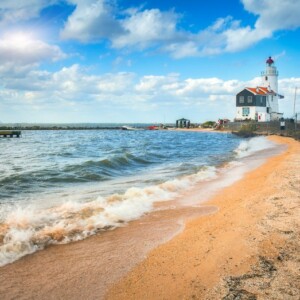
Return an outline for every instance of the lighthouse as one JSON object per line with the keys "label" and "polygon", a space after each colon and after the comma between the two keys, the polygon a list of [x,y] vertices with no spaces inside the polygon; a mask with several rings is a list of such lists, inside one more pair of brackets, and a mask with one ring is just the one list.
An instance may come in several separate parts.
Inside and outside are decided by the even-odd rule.
{"label": "lighthouse", "polygon": [[271,58],[273,57],[269,57],[266,61],[266,67],[265,71],[261,72],[262,82],[262,86],[263,86],[273,91],[277,94],[278,92],[278,72],[273,59]]}
{"label": "lighthouse", "polygon": [[282,113],[279,112],[278,100],[284,98],[284,97],[278,94],[278,72],[273,59],[270,56],[266,61],[266,67],[265,71],[261,72],[261,77],[262,81],[261,86],[251,87],[246,87],[240,92],[236,95],[236,115],[235,120],[239,121],[250,120],[255,120],[259,122],[273,121],[278,120],[282,117]]}

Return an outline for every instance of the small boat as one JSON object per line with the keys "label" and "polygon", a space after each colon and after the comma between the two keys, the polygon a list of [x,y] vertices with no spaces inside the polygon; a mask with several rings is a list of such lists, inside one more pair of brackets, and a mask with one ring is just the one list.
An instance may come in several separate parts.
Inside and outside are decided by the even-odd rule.
{"label": "small boat", "polygon": [[127,126],[122,126],[121,129],[124,130],[134,131],[139,130],[144,130],[141,128],[139,128]]}
{"label": "small boat", "polygon": [[160,128],[157,126],[148,126],[148,128],[146,129],[151,130],[157,130]]}

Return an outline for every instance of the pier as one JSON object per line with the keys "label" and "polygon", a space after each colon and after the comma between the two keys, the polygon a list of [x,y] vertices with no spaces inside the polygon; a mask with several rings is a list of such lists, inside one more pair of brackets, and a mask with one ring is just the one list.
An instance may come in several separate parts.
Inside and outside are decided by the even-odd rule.
{"label": "pier", "polygon": [[0,138],[5,138],[9,137],[11,138],[15,137],[19,138],[21,135],[21,131],[17,130],[0,130]]}

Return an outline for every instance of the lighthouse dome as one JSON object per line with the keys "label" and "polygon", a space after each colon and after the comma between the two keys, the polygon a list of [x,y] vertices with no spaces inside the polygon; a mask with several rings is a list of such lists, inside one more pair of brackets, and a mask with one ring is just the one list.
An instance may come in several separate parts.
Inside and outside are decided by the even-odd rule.
{"label": "lighthouse dome", "polygon": [[269,65],[271,65],[275,62],[274,61],[271,57],[271,56],[267,59],[266,63]]}

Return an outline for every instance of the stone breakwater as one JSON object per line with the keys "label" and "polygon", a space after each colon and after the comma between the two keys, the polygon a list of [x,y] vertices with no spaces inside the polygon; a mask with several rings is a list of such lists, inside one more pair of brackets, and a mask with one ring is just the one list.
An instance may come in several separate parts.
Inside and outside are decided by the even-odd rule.
{"label": "stone breakwater", "polygon": [[120,126],[111,126],[113,127],[105,126],[98,126],[94,127],[82,126],[0,126],[0,130],[47,130],[119,130],[123,128]]}

